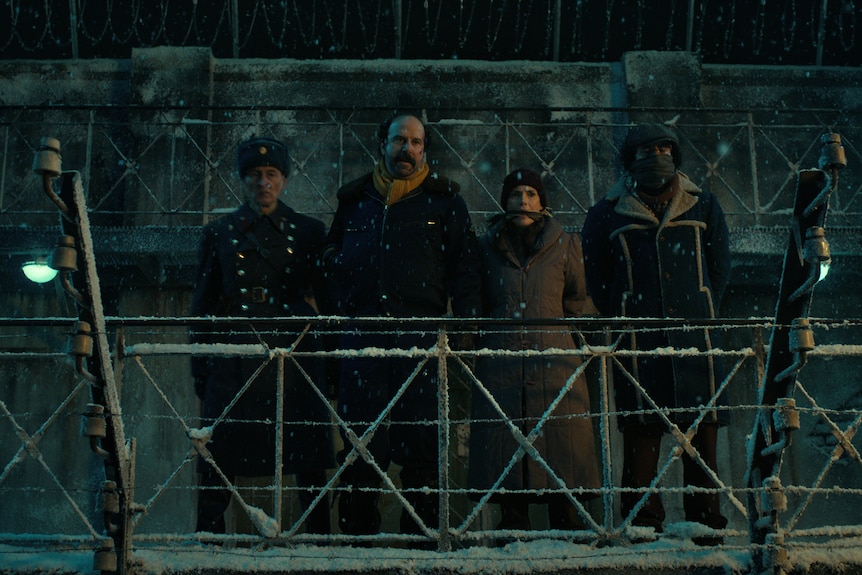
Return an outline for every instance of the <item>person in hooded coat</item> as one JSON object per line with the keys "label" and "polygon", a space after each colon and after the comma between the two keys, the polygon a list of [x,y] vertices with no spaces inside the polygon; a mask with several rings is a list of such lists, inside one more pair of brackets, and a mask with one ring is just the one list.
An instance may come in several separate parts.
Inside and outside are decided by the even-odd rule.
{"label": "person in hooded coat", "polygon": [[[730,275],[729,234],[722,209],[714,195],[697,187],[679,169],[681,158],[679,141],[673,130],[663,124],[642,124],[629,129],[620,154],[626,172],[605,197],[589,209],[582,231],[587,281],[591,297],[602,315],[611,316],[703,319],[715,318]],[[674,408],[667,416],[685,432],[715,394],[724,377],[720,360],[712,356],[685,354],[620,359],[626,371],[614,367],[613,378],[617,411],[635,412],[618,417],[624,444],[622,487],[647,488],[655,476],[662,435],[670,430],[629,378],[634,377],[659,408]],[[716,346],[716,332],[705,329],[646,330],[624,336],[618,349],[649,350],[670,347],[706,351]],[[719,529],[726,527],[717,492],[692,492],[683,496],[685,519]],[[727,423],[727,410],[709,409],[691,441],[708,467],[715,471],[718,426]],[[666,515],[660,497],[653,493],[634,517],[632,525],[653,527],[659,533]],[[687,453],[681,455],[685,485],[716,488],[706,471]],[[642,498],[639,492],[622,492],[621,511],[626,518]],[[706,537],[695,542],[714,545],[720,538]],[[725,404],[723,394],[717,404]]]}
{"label": "person in hooded coat", "polygon": [[[567,233],[547,209],[546,193],[540,175],[527,168],[519,168],[504,178],[500,202],[505,212],[492,218],[488,231],[478,241],[483,264],[482,273],[483,307],[489,317],[524,319],[578,317],[592,309],[587,293],[579,237]],[[600,485],[587,382],[583,374],[571,380],[582,362],[579,357],[568,355],[547,355],[532,357],[502,356],[476,358],[476,374],[504,415],[527,437],[554,401],[559,401],[543,424],[533,446],[567,488],[597,489]],[[508,492],[492,495],[491,501],[499,502],[502,517],[497,529],[531,529],[527,506],[531,503],[548,504],[548,518],[551,529],[584,529],[584,522],[559,485],[536,459],[527,454],[510,469],[500,486]],[[495,484],[520,446],[496,406],[475,386],[472,395],[468,485],[481,496]],[[569,326],[531,325],[520,327],[490,327],[483,330],[477,347],[499,350],[577,349],[580,344]],[[550,493],[540,496],[531,490],[546,490]],[[528,493],[507,493],[524,489]]]}
{"label": "person in hooded coat", "polygon": [[[290,163],[286,143],[270,138],[254,137],[242,142],[237,149],[237,170],[247,190],[247,201],[234,212],[205,225],[200,245],[200,263],[190,310],[193,316],[257,317],[306,316],[317,315],[315,295],[320,296],[322,279],[318,256],[326,236],[324,223],[296,212],[281,200]],[[211,425],[234,400],[224,419],[215,426],[211,440],[206,446],[216,463],[228,479],[270,477],[279,471],[296,476],[301,506],[306,510],[326,482],[326,469],[334,466],[334,453],[328,409],[292,361],[284,361],[284,429],[283,470],[275,469],[276,425],[277,361],[270,361],[237,398],[237,395],[265,360],[259,357],[214,357],[196,356],[191,359],[195,390],[202,403],[203,425]],[[271,328],[255,327],[252,322],[241,321],[215,329],[194,329],[191,340],[198,343],[266,344],[269,348],[293,346],[303,326],[273,332]],[[213,467],[202,460],[196,531],[225,533],[226,527],[224,515],[232,496]],[[325,498],[316,505],[304,522],[308,532],[330,533],[329,506]],[[324,368],[320,359],[301,358],[300,363],[318,387],[322,386]],[[323,348],[315,335],[307,333],[296,349],[306,351]]]}

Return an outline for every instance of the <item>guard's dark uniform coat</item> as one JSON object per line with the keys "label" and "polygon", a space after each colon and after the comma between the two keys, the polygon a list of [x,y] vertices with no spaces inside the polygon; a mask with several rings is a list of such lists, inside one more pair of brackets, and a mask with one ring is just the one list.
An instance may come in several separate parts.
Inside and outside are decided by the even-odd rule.
{"label": "guard's dark uniform coat", "polygon": [[[266,317],[315,315],[316,311],[308,302],[315,278],[320,277],[317,261],[326,233],[322,222],[299,214],[279,200],[277,209],[267,216],[260,216],[247,205],[205,226],[200,251],[200,269],[190,312],[197,316]],[[218,464],[227,475],[255,476],[273,474],[275,427],[272,423],[276,414],[277,365],[274,359],[262,371],[217,426],[208,446]],[[290,360],[285,360],[284,421],[289,422],[284,428],[284,473],[327,468],[333,461],[331,434],[328,425],[311,425],[303,422],[329,423],[329,417],[326,408]],[[198,395],[203,401],[203,416],[207,422],[217,418],[266,359],[234,357],[204,358],[193,358],[192,368]],[[270,328],[256,330],[247,322],[240,321],[217,331],[200,330],[194,335],[197,342],[263,344],[269,347],[291,347],[302,327],[286,326],[274,334]],[[321,360],[302,359],[299,363],[322,386]],[[314,349],[318,342],[307,335],[297,349]]]}

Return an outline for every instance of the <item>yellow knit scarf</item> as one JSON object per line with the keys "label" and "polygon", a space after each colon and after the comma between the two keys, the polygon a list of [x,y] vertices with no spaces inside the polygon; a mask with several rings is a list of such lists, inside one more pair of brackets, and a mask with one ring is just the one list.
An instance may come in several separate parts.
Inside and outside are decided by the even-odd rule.
{"label": "yellow knit scarf", "polygon": [[385,200],[387,205],[393,205],[411,191],[417,188],[422,183],[429,173],[429,166],[423,161],[422,165],[418,171],[407,179],[396,179],[391,176],[386,169],[383,161],[381,159],[376,165],[373,172],[373,183],[375,188]]}

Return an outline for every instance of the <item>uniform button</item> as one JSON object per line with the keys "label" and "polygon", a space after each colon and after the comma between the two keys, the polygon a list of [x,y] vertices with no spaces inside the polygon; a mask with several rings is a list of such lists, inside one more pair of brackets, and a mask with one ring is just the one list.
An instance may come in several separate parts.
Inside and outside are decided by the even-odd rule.
{"label": "uniform button", "polygon": [[388,300],[388,295],[384,294],[382,294],[380,299],[386,301],[384,300]]}
{"label": "uniform button", "polygon": [[240,288],[240,293],[242,294],[246,294],[248,293],[248,289],[246,288]]}
{"label": "uniform button", "polygon": [[234,238],[231,239],[231,244],[234,245],[238,245],[239,241],[238,239]]}
{"label": "uniform button", "polygon": [[245,275],[245,271],[241,269],[240,268],[237,272],[237,275],[241,277]]}
{"label": "uniform button", "polygon": [[243,311],[247,311],[249,310],[249,306],[247,304],[243,304],[242,303],[241,308]]}
{"label": "uniform button", "polygon": [[294,253],[294,249],[292,247],[288,247],[287,250],[287,251],[289,254],[293,254]]}

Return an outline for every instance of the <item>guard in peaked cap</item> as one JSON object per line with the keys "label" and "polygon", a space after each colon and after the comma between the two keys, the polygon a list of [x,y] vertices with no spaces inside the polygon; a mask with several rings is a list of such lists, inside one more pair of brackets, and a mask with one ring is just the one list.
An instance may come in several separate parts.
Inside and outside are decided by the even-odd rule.
{"label": "guard in peaked cap", "polygon": [[[327,405],[319,400],[316,386],[325,380],[327,367],[322,359],[300,358],[300,363],[262,366],[254,357],[196,355],[190,359],[195,392],[201,401],[201,416],[205,426],[221,419],[226,406],[230,406],[229,417],[212,428],[212,440],[207,446],[212,459],[200,460],[196,532],[226,533],[226,513],[233,496],[228,486],[241,477],[270,477],[280,472],[295,475],[300,506],[305,513],[305,532],[323,534],[332,532],[327,494],[320,492],[326,481],[326,470],[335,464]],[[286,144],[272,138],[252,137],[237,145],[237,168],[246,200],[232,212],[205,224],[199,246],[199,266],[190,308],[192,316],[250,318],[317,315],[318,311],[312,304],[311,295],[319,307],[324,300],[324,278],[317,261],[327,236],[324,222],[298,212],[281,200],[290,161]],[[293,328],[262,332],[239,320],[216,330],[203,326],[191,329],[193,343],[227,345],[264,342],[275,349],[300,345],[299,349],[315,353],[323,349],[323,339],[310,333],[298,342]],[[277,416],[274,381],[279,381],[284,401],[282,419]],[[244,517],[237,517],[234,533],[252,533],[254,528]],[[307,386],[301,375],[306,373],[315,386]],[[254,378],[259,383],[245,390],[246,382]],[[266,513],[272,513],[272,503],[263,503]],[[286,439],[282,444],[275,439],[282,433]]]}
{"label": "guard in peaked cap", "polygon": [[290,162],[287,145],[281,141],[271,138],[254,136],[240,143],[237,150],[237,167],[240,178],[244,177],[247,170],[254,167],[269,166],[279,169],[285,177],[289,174]]}

